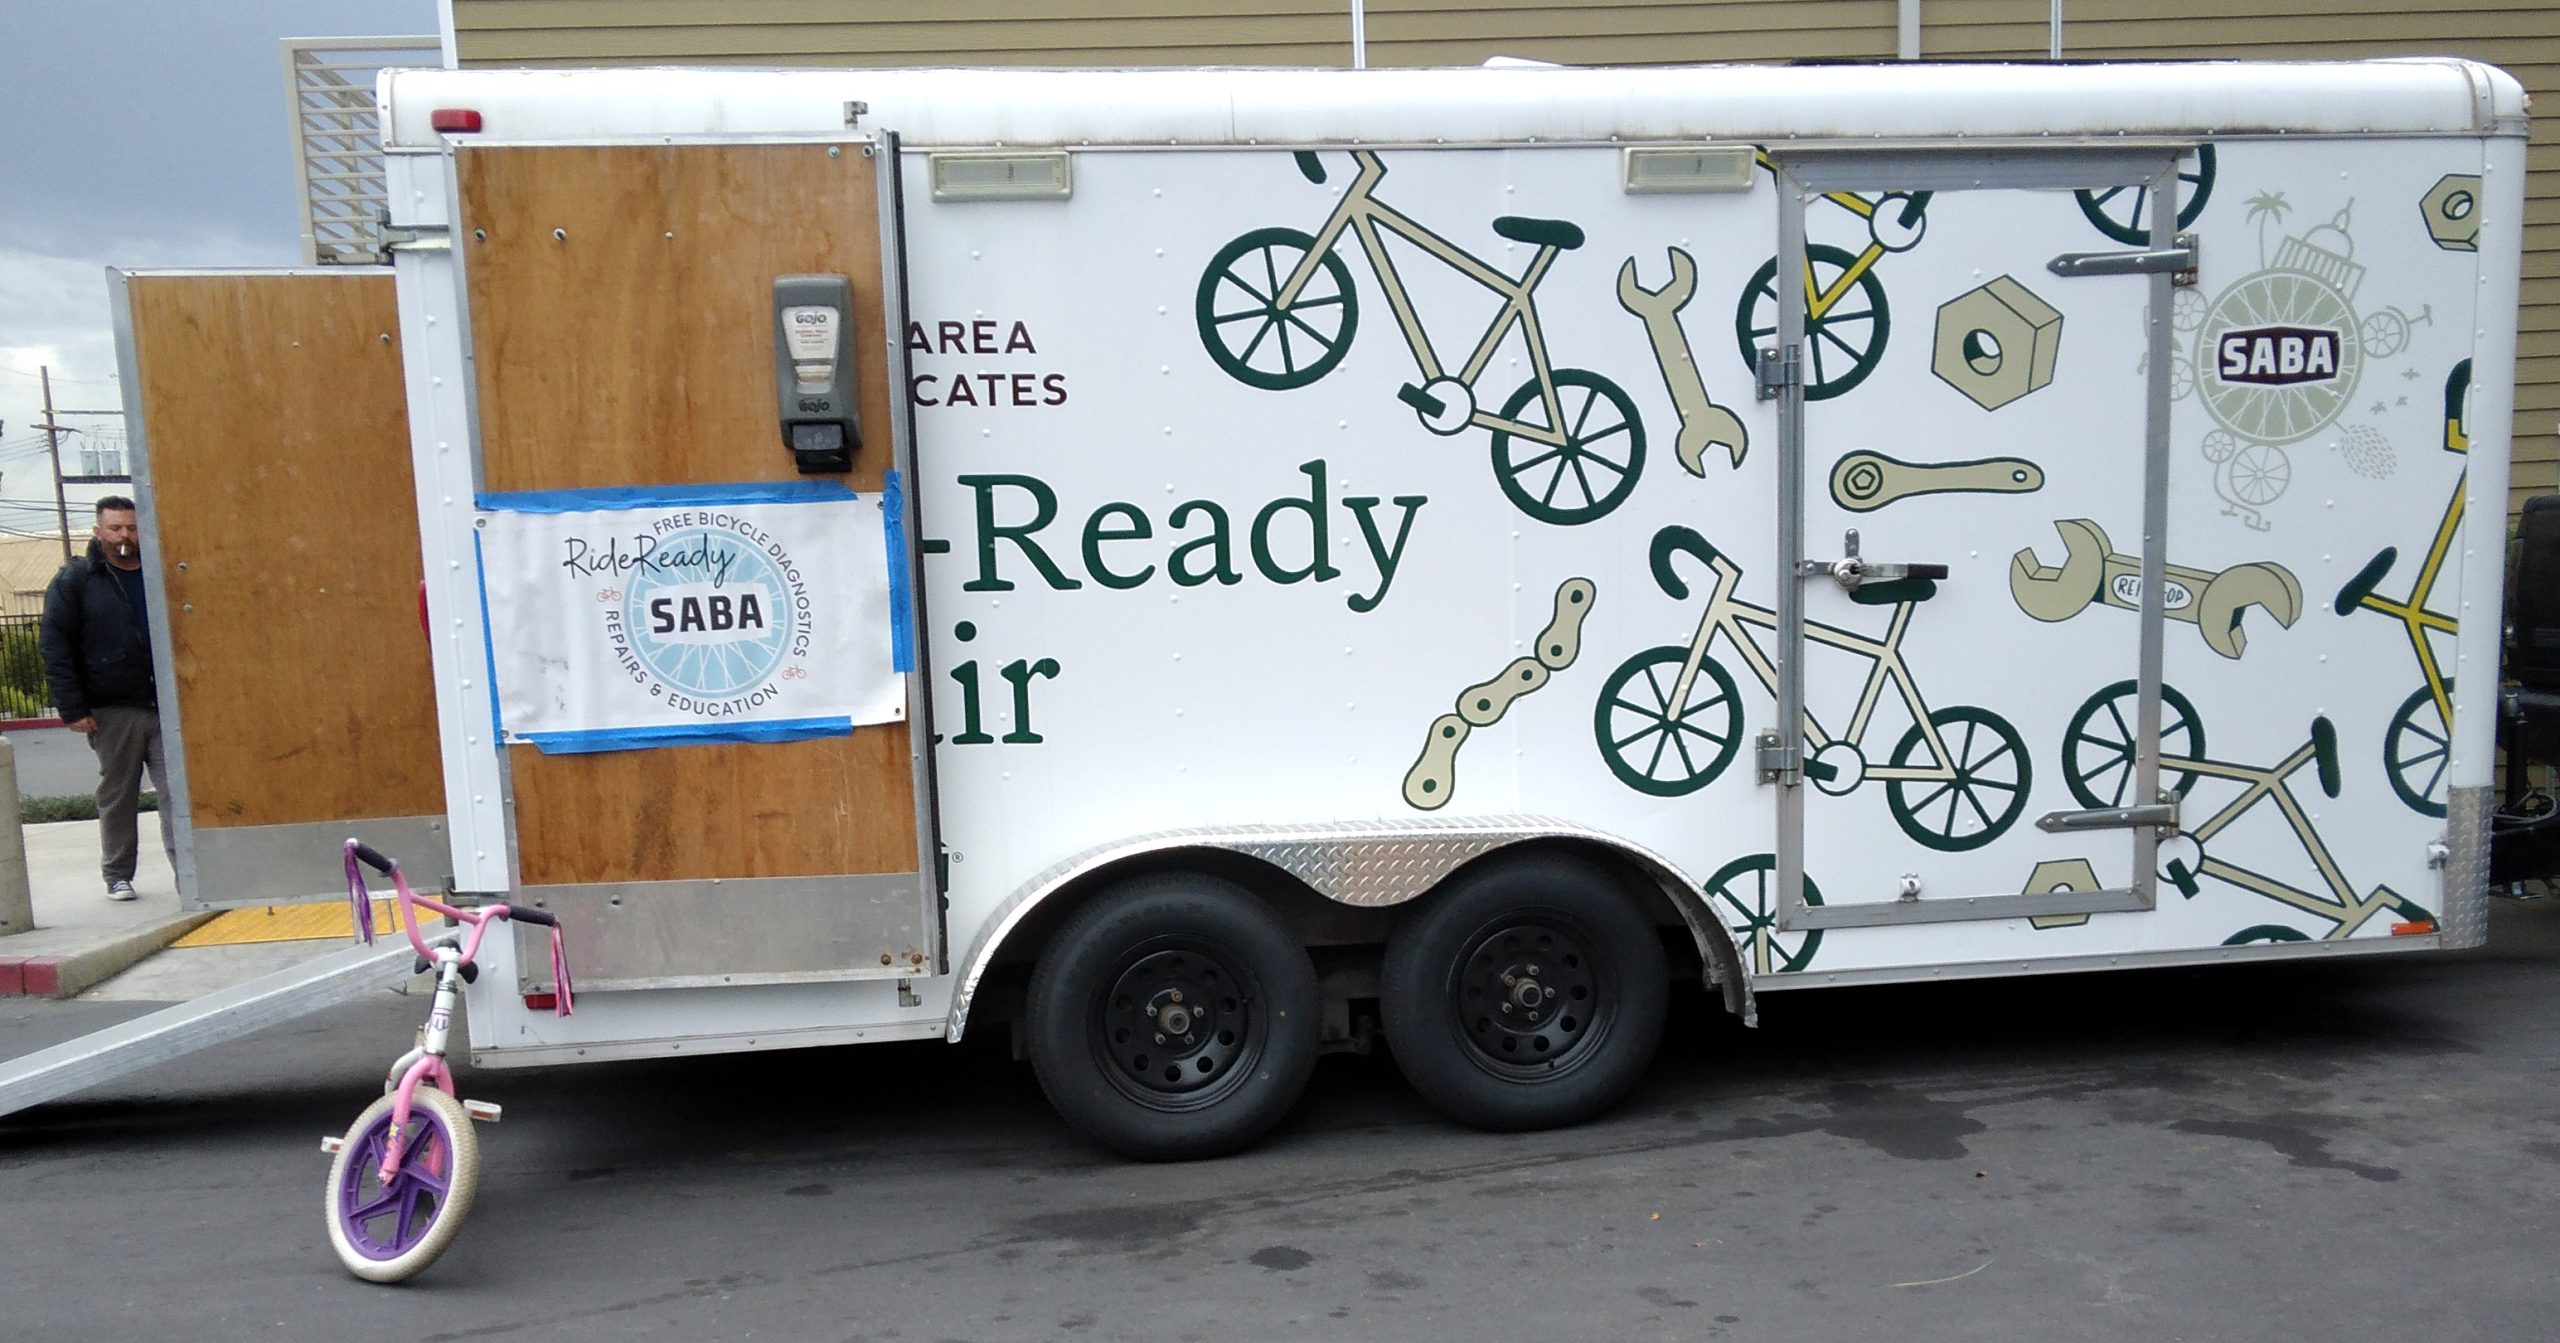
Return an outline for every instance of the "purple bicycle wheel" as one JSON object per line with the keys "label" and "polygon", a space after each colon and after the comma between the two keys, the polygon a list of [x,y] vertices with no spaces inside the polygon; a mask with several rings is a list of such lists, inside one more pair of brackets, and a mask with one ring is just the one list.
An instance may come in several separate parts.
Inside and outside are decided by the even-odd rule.
{"label": "purple bicycle wheel", "polygon": [[413,1096],[407,1137],[399,1164],[386,1182],[380,1174],[381,1160],[392,1136],[395,1096],[385,1095],[369,1106],[351,1127],[331,1168],[327,1212],[332,1243],[349,1270],[373,1281],[399,1281],[426,1267],[449,1245],[470,1207],[477,1174],[477,1143],[460,1103],[441,1091],[421,1087]]}

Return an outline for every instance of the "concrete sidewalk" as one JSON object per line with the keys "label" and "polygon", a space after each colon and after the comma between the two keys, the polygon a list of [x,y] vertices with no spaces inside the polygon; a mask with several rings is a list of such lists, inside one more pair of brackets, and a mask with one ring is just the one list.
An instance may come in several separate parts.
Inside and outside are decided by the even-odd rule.
{"label": "concrete sidewalk", "polygon": [[175,878],[159,845],[156,820],[146,813],[141,822],[143,840],[135,882],[139,898],[129,903],[105,899],[97,821],[63,822],[23,827],[35,929],[0,938],[0,996],[73,996],[131,967],[213,916],[212,912],[182,913]]}

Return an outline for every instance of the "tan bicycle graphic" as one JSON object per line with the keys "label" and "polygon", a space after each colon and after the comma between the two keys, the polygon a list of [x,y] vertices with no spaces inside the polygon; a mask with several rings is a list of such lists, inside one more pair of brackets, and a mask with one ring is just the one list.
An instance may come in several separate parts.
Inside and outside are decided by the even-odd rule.
{"label": "tan bicycle graphic", "polygon": [[[2307,809],[2291,788],[2291,777],[2310,767],[2324,796],[2338,797],[2341,780],[2335,728],[2325,716],[2313,718],[2307,741],[2273,765],[2261,767],[2213,759],[2207,755],[2203,724],[2191,700],[2165,683],[2161,688],[2159,739],[2162,788],[2183,797],[2203,778],[2242,784],[2241,792],[2201,822],[2160,839],[2160,873],[2188,899],[2200,894],[2202,877],[2223,881],[2333,924],[2328,939],[2346,939],[2386,909],[2421,931],[2432,931],[2431,914],[2383,884],[2360,896],[2317,832]],[[2104,687],[2083,704],[2066,729],[2063,750],[2066,782],[2075,798],[2092,809],[2134,805],[2137,684],[2126,679]],[[2309,890],[2211,853],[2213,841],[2258,805],[2272,803],[2318,875],[2322,890]],[[2224,944],[2305,940],[2307,935],[2287,925],[2266,924],[2242,929]]]}
{"label": "tan bicycle graphic", "polygon": [[[1338,366],[1358,331],[1359,302],[1348,266],[1335,249],[1348,232],[1367,258],[1420,376],[1397,392],[1429,432],[1447,437],[1478,428],[1491,430],[1492,471],[1508,499],[1533,519],[1574,526],[1603,517],[1630,496],[1643,466],[1645,433],[1628,393],[1597,372],[1553,366],[1534,296],[1560,254],[1582,246],[1583,231],[1569,221],[1506,216],[1491,221],[1496,235],[1536,249],[1518,277],[1502,272],[1375,197],[1388,168],[1375,151],[1354,150],[1355,175],[1331,213],[1313,235],[1283,226],[1258,229],[1234,239],[1212,256],[1197,287],[1196,320],[1206,350],[1219,367],[1248,387],[1285,391],[1311,385]],[[1503,304],[1461,361],[1444,360],[1384,243],[1390,233],[1499,297]],[[1526,346],[1533,374],[1496,412],[1479,405],[1476,387],[1516,325]],[[1299,151],[1294,160],[1307,181],[1321,185],[1329,174],[1316,153]]]}
{"label": "tan bicycle graphic", "polygon": [[[1805,640],[1864,658],[1871,664],[1845,726],[1832,732],[1808,708],[1802,727],[1808,749],[1803,775],[1827,795],[1844,795],[1870,779],[1886,782],[1888,808],[1908,836],[1931,849],[1965,852],[1992,842],[2017,822],[2032,785],[2029,755],[2020,734],[2000,716],[1970,705],[1931,709],[1903,657],[1901,646],[1917,604],[1935,593],[1930,577],[1866,583],[1857,594],[1862,604],[1891,606],[1887,632],[1877,638],[1808,621]],[[1713,580],[1705,608],[1688,643],[1639,651],[1605,681],[1594,712],[1599,749],[1612,772],[1630,787],[1655,796],[1681,796],[1704,788],[1731,765],[1744,730],[1735,679],[1709,652],[1720,634],[1763,688],[1775,694],[1778,670],[1754,630],[1776,632],[1776,612],[1738,598],[1741,568],[1690,527],[1672,525],[1655,534],[1650,553],[1652,572],[1666,596],[1685,601],[1691,589],[1671,565],[1682,554],[1707,566]],[[1889,686],[1911,723],[1886,763],[1869,764],[1863,746]]]}

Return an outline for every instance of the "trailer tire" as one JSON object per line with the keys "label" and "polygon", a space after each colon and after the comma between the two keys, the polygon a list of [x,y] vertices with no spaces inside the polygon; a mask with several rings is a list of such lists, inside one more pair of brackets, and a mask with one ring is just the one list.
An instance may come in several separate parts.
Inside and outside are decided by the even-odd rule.
{"label": "trailer tire", "polygon": [[1668,995],[1668,975],[1661,941],[1650,919],[1618,881],[1587,863],[1558,853],[1507,859],[1457,876],[1391,936],[1381,977],[1384,1032],[1400,1070],[1423,1099],[1458,1122],[1495,1132],[1562,1127],[1589,1118],[1621,1099],[1646,1070],[1661,1036]]}
{"label": "trailer tire", "polygon": [[1230,881],[1184,872],[1137,879],[1098,896],[1063,926],[1033,973],[1028,1004],[1029,1046],[1035,1073],[1053,1106],[1069,1123],[1106,1147],[1140,1160],[1183,1160],[1221,1156],[1249,1146],[1285,1118],[1305,1089],[1315,1061],[1320,1008],[1311,960],[1296,933],[1255,896]]}

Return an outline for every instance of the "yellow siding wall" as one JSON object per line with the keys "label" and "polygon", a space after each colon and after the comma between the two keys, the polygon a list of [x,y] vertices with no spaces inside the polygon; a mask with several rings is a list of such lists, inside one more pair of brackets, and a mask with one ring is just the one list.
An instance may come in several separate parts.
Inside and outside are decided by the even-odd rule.
{"label": "yellow siding wall", "polygon": [[[735,63],[763,65],[1345,65],[1350,59],[1348,0],[1242,0],[1222,6],[1199,0],[452,0],[459,53],[465,65],[593,65]],[[1368,61],[1377,66],[1472,64],[1502,54],[1589,65],[1893,57],[1896,37],[1894,0],[1369,0]],[[2216,14],[2189,0],[2074,0],[2065,6],[2064,51],[2070,58],[2336,58],[2420,54],[2468,56],[2507,68],[2540,98],[2560,87],[2560,27],[2549,0],[2240,0]],[[2560,489],[2560,117],[2537,121],[2532,139],[2515,440],[2515,495]],[[2048,0],[1922,0],[1922,56],[1933,59],[2039,59],[2049,50]]]}
{"label": "yellow siding wall", "polygon": [[[584,65],[656,62],[890,66],[939,65],[1160,66],[1205,65],[1348,65],[1350,58],[1349,0],[958,0],[453,0],[459,54],[465,64]],[[1548,0],[1372,0],[1366,5],[1371,65],[1468,65],[1501,53],[1571,63],[1746,61],[1893,56],[1896,8],[1892,0],[1737,0],[1707,4],[1636,0],[1597,4]]]}

